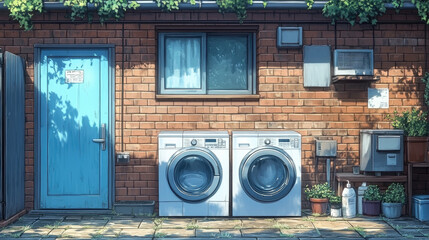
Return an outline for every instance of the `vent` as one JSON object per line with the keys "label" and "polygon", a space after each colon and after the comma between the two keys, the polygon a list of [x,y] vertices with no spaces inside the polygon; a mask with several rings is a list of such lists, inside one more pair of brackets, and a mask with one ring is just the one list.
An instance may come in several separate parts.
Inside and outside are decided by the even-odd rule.
{"label": "vent", "polygon": [[277,47],[280,48],[294,48],[301,47],[302,45],[302,27],[278,27],[277,32]]}
{"label": "vent", "polygon": [[365,49],[337,49],[334,53],[334,60],[335,70],[334,75],[349,75],[353,76],[362,75],[373,75],[373,50]]}

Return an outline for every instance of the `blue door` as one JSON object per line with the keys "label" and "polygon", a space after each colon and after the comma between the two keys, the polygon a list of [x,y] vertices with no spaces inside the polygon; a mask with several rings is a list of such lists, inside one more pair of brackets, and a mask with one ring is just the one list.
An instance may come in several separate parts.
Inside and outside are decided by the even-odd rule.
{"label": "blue door", "polygon": [[109,124],[109,89],[108,85],[109,73],[108,49],[42,49],[40,53],[40,124],[40,209],[108,209],[109,183],[108,134]]}

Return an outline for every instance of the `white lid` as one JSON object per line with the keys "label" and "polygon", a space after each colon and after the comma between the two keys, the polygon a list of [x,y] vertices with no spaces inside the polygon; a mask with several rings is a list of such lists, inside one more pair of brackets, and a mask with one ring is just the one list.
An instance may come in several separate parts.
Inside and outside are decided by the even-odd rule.
{"label": "white lid", "polygon": [[347,181],[347,185],[346,186],[347,188],[351,188],[351,185],[348,179]]}

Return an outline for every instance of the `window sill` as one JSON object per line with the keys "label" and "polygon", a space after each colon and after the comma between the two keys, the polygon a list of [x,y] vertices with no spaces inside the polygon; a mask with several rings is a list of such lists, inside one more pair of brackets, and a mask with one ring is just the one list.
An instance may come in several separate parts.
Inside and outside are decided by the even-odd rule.
{"label": "window sill", "polygon": [[216,94],[208,95],[188,95],[162,94],[157,94],[155,99],[259,99],[261,95],[257,94],[237,95],[214,95]]}
{"label": "window sill", "polygon": [[333,83],[340,83],[344,82],[351,83],[363,83],[379,81],[381,77],[377,76],[370,75],[368,76],[362,76],[358,75],[354,76],[350,76],[338,75],[339,76],[334,76],[332,79]]}

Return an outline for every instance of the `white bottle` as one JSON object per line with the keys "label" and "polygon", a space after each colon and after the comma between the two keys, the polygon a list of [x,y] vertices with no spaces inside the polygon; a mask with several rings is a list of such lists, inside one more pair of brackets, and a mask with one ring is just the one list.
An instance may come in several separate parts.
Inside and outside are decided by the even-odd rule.
{"label": "white bottle", "polygon": [[366,182],[363,182],[361,186],[358,189],[358,200],[357,204],[358,208],[358,214],[362,214],[361,215],[363,214],[362,204],[363,206],[363,198],[365,190],[369,187],[366,186]]}
{"label": "white bottle", "polygon": [[356,216],[356,196],[355,192],[353,188],[351,188],[351,185],[347,179],[347,184],[345,189],[343,190],[342,195],[342,207],[343,217],[346,218],[352,218]]}

